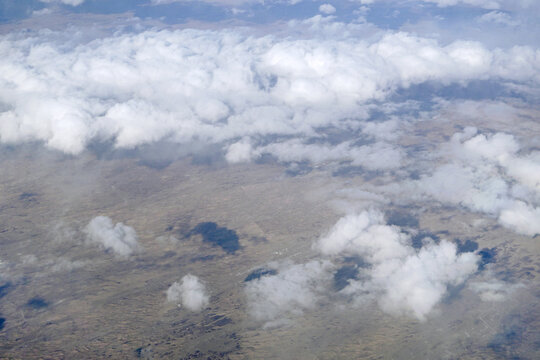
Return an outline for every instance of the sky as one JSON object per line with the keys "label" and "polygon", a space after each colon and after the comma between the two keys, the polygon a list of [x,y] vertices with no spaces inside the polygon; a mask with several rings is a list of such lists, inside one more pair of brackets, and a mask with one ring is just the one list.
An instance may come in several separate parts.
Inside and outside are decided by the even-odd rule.
{"label": "sky", "polygon": [[[66,0],[0,1],[0,144],[6,148],[38,143],[41,149],[76,157],[93,151],[157,153],[169,160],[215,148],[227,165],[256,164],[269,156],[289,171],[317,167],[334,174],[356,169],[381,179],[377,183],[328,193],[344,217],[313,242],[314,259],[303,264],[287,260],[267,265],[276,270],[246,285],[245,293],[250,314],[267,327],[279,326],[289,319],[317,306],[317,299],[324,299],[338,260],[360,255],[369,266],[364,278],[353,279],[339,293],[358,304],[370,297],[384,312],[426,320],[451,286],[463,285],[479,268],[481,253],[460,251],[455,243],[427,238],[416,248],[406,226],[390,224],[384,211],[386,204],[454,206],[494,220],[505,229],[530,238],[540,233],[540,139],[534,113],[540,103],[540,2],[529,0],[359,0],[325,1],[303,0],[150,1]],[[84,230],[90,241],[125,258],[144,251],[133,228],[97,214]],[[211,292],[195,274],[187,274],[167,291],[168,301],[178,301],[191,311],[203,311]],[[503,300],[514,288],[495,277],[470,285],[482,299]],[[430,134],[426,124],[438,123],[446,132]]]}

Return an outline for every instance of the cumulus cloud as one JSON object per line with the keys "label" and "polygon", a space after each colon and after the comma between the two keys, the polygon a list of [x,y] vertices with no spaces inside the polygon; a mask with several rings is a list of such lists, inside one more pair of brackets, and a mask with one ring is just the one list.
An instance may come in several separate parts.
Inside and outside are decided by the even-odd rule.
{"label": "cumulus cloud", "polygon": [[232,144],[228,147],[225,157],[228,162],[230,163],[249,162],[253,157],[253,150],[251,145],[248,139],[243,140],[239,141]]}
{"label": "cumulus cloud", "polygon": [[456,286],[464,283],[478,268],[479,257],[473,253],[464,253],[458,254],[456,245],[445,240],[436,243],[426,237],[424,246],[419,250],[412,247],[410,235],[403,233],[399,227],[387,225],[382,212],[372,209],[344,216],[324,235],[313,245],[322,257],[304,264],[294,264],[286,263],[275,266],[277,274],[265,276],[249,282],[245,289],[251,316],[269,326],[282,324],[284,319],[314,308],[332,298],[330,288],[336,267],[335,263],[347,258],[355,258],[362,259],[363,266],[359,269],[359,276],[348,280],[348,285],[339,291],[340,295],[351,299],[346,303],[361,304],[374,299],[383,311],[392,314],[414,316],[422,322],[445,295],[449,286]]}
{"label": "cumulus cloud", "polygon": [[534,207],[522,201],[515,201],[508,207],[502,210],[499,217],[499,222],[504,226],[524,235],[534,236],[540,233],[540,207]]}
{"label": "cumulus cloud", "polygon": [[540,232],[539,224],[540,208],[537,204],[540,200],[540,157],[536,150],[528,154],[523,152],[519,143],[514,136],[505,133],[479,134],[476,128],[470,127],[453,135],[449,143],[441,146],[439,158],[443,163],[422,176],[420,180],[402,184],[402,188],[411,193],[426,195],[444,203],[463,206],[473,211],[484,213],[497,218],[500,224],[518,233],[533,236]]}
{"label": "cumulus cloud", "polygon": [[266,276],[250,281],[246,286],[245,290],[248,301],[250,314],[255,320],[264,322],[266,327],[271,327],[283,324],[288,317],[302,314],[305,311],[315,307],[321,294],[325,289],[325,284],[331,277],[329,271],[332,265],[327,261],[314,260],[304,264],[294,264],[288,263],[280,264],[277,275]]}
{"label": "cumulus cloud", "polygon": [[371,266],[363,274],[368,279],[350,280],[350,284],[341,292],[354,297],[361,302],[366,295],[375,296],[382,310],[394,314],[411,314],[421,320],[425,319],[427,315],[440,301],[445,294],[449,285],[457,285],[462,283],[477,270],[478,256],[471,253],[458,254],[455,244],[443,240],[439,244],[429,243],[417,252],[411,245],[410,236],[402,232],[398,227],[385,224],[383,214],[375,209],[345,216],[338,221],[329,232],[318,241],[315,246],[322,254],[334,256],[358,255]]}
{"label": "cumulus cloud", "polygon": [[[402,32],[392,32],[367,40],[345,34],[328,37],[314,35],[310,38],[267,36],[247,36],[240,30],[207,31],[189,29],[173,31],[146,31],[136,34],[122,34],[96,40],[70,48],[46,35],[0,37],[0,42],[6,56],[0,58],[0,101],[3,105],[0,114],[0,143],[43,142],[47,147],[72,154],[81,153],[92,141],[112,141],[116,148],[131,148],[163,140],[184,144],[194,143],[219,144],[230,162],[248,161],[266,152],[286,161],[303,158],[313,161],[353,161],[355,165],[376,169],[400,167],[401,152],[392,142],[393,123],[361,127],[367,116],[366,103],[384,99],[396,89],[428,81],[447,83],[493,78],[517,81],[539,82],[539,51],[529,47],[517,47],[507,50],[488,50],[477,42],[459,41],[444,46],[433,40]],[[312,140],[324,138],[322,130],[330,127],[352,132],[362,130],[378,139],[377,144],[360,146],[353,142],[343,142],[337,146],[316,146]]]}
{"label": "cumulus cloud", "polygon": [[209,296],[207,293],[205,285],[200,281],[198,277],[191,274],[188,274],[183,277],[180,282],[175,282],[166,290],[167,301],[172,302],[179,303],[187,309],[194,312],[198,312],[205,308],[209,303]]}
{"label": "cumulus cloud", "polygon": [[122,223],[116,223],[114,226],[111,218],[104,216],[97,216],[91,220],[84,230],[87,235],[89,241],[97,244],[106,250],[110,250],[120,257],[127,257],[141,250],[141,247],[138,242],[136,233],[133,228]]}
{"label": "cumulus cloud", "polygon": [[336,12],[336,8],[330,4],[326,3],[325,4],[321,4],[319,7],[319,11],[324,14],[330,15]]}

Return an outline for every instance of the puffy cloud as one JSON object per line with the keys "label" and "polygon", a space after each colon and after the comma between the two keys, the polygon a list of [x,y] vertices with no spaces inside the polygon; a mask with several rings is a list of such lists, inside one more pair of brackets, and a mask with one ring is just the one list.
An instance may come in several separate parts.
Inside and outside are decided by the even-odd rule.
{"label": "puffy cloud", "polygon": [[253,156],[253,150],[251,145],[248,139],[245,139],[232,144],[228,148],[225,156],[226,160],[230,163],[249,162]]}
{"label": "puffy cloud", "polygon": [[205,285],[200,281],[198,277],[191,274],[183,276],[180,283],[175,281],[166,291],[167,301],[172,302],[180,302],[182,306],[193,312],[199,312],[209,304],[209,296],[207,293]]}
{"label": "puffy cloud", "polygon": [[498,218],[500,224],[518,233],[533,236],[540,232],[540,209],[537,204],[540,198],[540,152],[534,151],[528,154],[522,154],[520,145],[513,135],[498,133],[489,135],[479,134],[477,129],[471,127],[453,135],[449,143],[441,147],[440,157],[450,162],[439,166],[428,175],[424,175],[420,180],[404,185],[408,190],[430,196],[442,202],[466,207],[471,210],[488,214]]}
{"label": "puffy cloud", "polygon": [[91,220],[84,230],[90,242],[96,243],[106,250],[111,250],[118,256],[123,257],[127,257],[141,250],[141,247],[138,242],[136,233],[133,228],[122,223],[113,224],[112,220],[108,217],[104,216],[97,216]]}
{"label": "puffy cloud", "polygon": [[[375,168],[399,166],[401,154],[394,146],[381,142],[371,146],[357,146],[352,143],[342,143],[334,149],[303,144],[307,139],[321,137],[320,129],[331,127],[349,131],[359,130],[366,115],[366,103],[384,98],[398,88],[429,81],[449,82],[491,78],[521,81],[539,81],[540,57],[538,51],[529,47],[489,51],[479,43],[459,41],[443,46],[432,40],[401,32],[387,33],[377,40],[365,40],[344,34],[331,38],[315,35],[311,38],[282,38],[275,36],[246,36],[239,30],[206,31],[189,29],[173,31],[146,31],[136,34],[121,34],[70,47],[45,34],[21,37],[9,35],[0,36],[0,45],[6,55],[0,59],[0,100],[3,110],[0,114],[0,143],[40,141],[50,148],[73,154],[82,152],[90,142],[112,140],[117,148],[130,148],[162,140],[187,144],[195,142],[223,145],[231,162],[244,161],[266,151],[279,157],[306,157],[315,161],[353,160],[358,165]],[[384,141],[396,139],[391,134],[394,125],[389,122],[387,128],[373,125],[362,129]],[[248,148],[246,138],[250,138],[252,149]],[[380,162],[374,154],[381,154]],[[270,135],[276,140],[269,143]]]}
{"label": "puffy cloud", "polygon": [[321,4],[319,7],[319,11],[324,14],[330,15],[336,12],[336,8],[330,4],[326,3],[325,4]]}
{"label": "puffy cloud", "polygon": [[288,317],[301,314],[306,310],[314,308],[325,288],[325,284],[331,277],[330,273],[331,265],[328,261],[313,260],[305,264],[281,264],[276,275],[260,277],[247,283],[245,290],[248,301],[250,315],[258,321],[264,322],[266,327],[280,326]]}
{"label": "puffy cloud", "polygon": [[363,274],[368,279],[350,280],[350,285],[343,289],[342,293],[353,296],[361,300],[368,294],[375,297],[383,310],[395,314],[412,314],[422,321],[444,295],[449,285],[457,285],[462,283],[477,270],[478,257],[471,253],[458,254],[455,244],[443,240],[439,244],[429,243],[417,252],[410,244],[410,237],[395,226],[385,225],[383,214],[375,210],[369,210],[341,218],[326,235],[321,238],[315,246],[324,254],[335,256],[357,255],[370,265]]}
{"label": "puffy cloud", "polygon": [[515,231],[518,233],[526,235],[533,236],[540,234],[540,207],[534,207],[522,201],[516,201],[510,206],[502,210],[499,217],[499,221],[502,225]]}

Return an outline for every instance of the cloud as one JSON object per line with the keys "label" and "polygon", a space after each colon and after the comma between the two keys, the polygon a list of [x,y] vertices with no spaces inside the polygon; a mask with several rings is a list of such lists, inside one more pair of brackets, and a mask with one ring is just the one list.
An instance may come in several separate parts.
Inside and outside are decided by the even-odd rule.
{"label": "cloud", "polygon": [[199,312],[209,304],[209,295],[208,295],[204,284],[200,281],[198,277],[190,274],[183,276],[180,283],[175,281],[166,291],[167,301],[172,302],[180,302],[182,306],[193,312]]}
{"label": "cloud", "polygon": [[505,300],[518,289],[524,287],[524,285],[519,283],[517,284],[512,284],[492,279],[492,280],[481,282],[473,282],[469,284],[469,288],[473,291],[477,293],[483,301],[492,302],[499,302]]}
{"label": "cloud", "polygon": [[243,140],[239,141],[232,144],[228,147],[225,157],[228,163],[250,162],[253,157],[253,150],[248,138]]}
{"label": "cloud", "polygon": [[328,15],[332,14],[336,12],[336,8],[330,4],[326,3],[325,4],[321,4],[319,7],[319,11],[324,14]]}
{"label": "cloud", "polygon": [[497,11],[491,11],[479,17],[478,16],[478,21],[482,23],[493,23],[505,25],[510,26],[515,26],[520,25],[519,21],[515,20],[508,14],[503,12]]}
{"label": "cloud", "polygon": [[505,133],[479,134],[476,128],[470,127],[453,135],[449,143],[442,145],[439,151],[439,158],[443,163],[422,176],[420,180],[402,184],[402,188],[412,193],[428,196],[444,203],[463,206],[473,211],[484,213],[497,218],[500,224],[518,233],[531,236],[540,232],[538,221],[540,214],[540,158],[538,151],[533,151],[528,154],[522,151],[521,146],[514,136]]}
{"label": "cloud", "polygon": [[374,297],[384,311],[393,314],[411,314],[423,321],[429,313],[440,301],[446,292],[449,285],[459,285],[477,270],[478,256],[472,253],[457,254],[456,245],[444,240],[437,244],[431,242],[417,251],[412,247],[410,236],[400,231],[398,227],[385,224],[383,214],[376,210],[370,210],[355,214],[350,214],[340,219],[325,236],[321,237],[315,246],[323,255],[338,256],[359,256],[370,266],[364,271],[362,280],[352,280],[341,292],[354,298],[360,302],[369,296]]}
{"label": "cloud", "polygon": [[533,236],[540,234],[540,207],[534,207],[522,201],[515,201],[509,207],[502,210],[499,217],[499,221],[502,225],[515,231],[518,233],[526,235]]}
{"label": "cloud", "polygon": [[307,310],[315,308],[319,298],[325,288],[324,284],[331,278],[329,271],[331,264],[327,261],[314,260],[304,264],[283,263],[278,265],[278,271],[276,275],[260,277],[247,283],[245,290],[248,301],[249,313],[255,320],[264,322],[266,327],[273,327],[283,324],[285,320],[292,316],[298,316]]}
{"label": "cloud", "polygon": [[348,279],[348,285],[339,291],[339,295],[347,298],[346,304],[361,304],[372,300],[377,302],[382,310],[388,313],[398,315],[411,315],[423,321],[444,296],[449,286],[456,286],[462,284],[478,270],[479,257],[473,253],[464,253],[458,254],[456,245],[445,240],[435,243],[429,239],[425,239],[424,245],[420,250],[413,248],[410,236],[402,231],[399,227],[387,225],[383,213],[375,209],[371,209],[347,215],[338,220],[334,226],[312,246],[320,253],[321,257],[304,264],[283,263],[270,265],[277,273],[248,282],[245,289],[250,313],[254,319],[264,322],[267,327],[282,325],[284,320],[331,301],[339,301],[339,297],[331,291],[331,283],[336,267],[334,263],[349,259],[361,259],[362,265],[358,270],[359,276]]}
{"label": "cloud", "polygon": [[425,2],[429,2],[437,4],[437,6],[443,7],[459,5],[463,4],[468,5],[490,9],[500,9],[500,1],[494,0],[422,0]]}
{"label": "cloud", "polygon": [[[240,30],[227,29],[214,31],[186,29],[173,31],[146,31],[135,34],[120,34],[69,47],[51,35],[38,34],[21,37],[3,35],[0,40],[7,56],[0,58],[0,100],[3,105],[0,114],[0,142],[8,144],[38,141],[50,148],[73,154],[82,153],[91,142],[111,141],[118,149],[129,149],[160,141],[188,144],[216,144],[224,149],[224,154],[230,162],[248,161],[266,152],[285,161],[303,158],[313,161],[335,161],[348,160],[371,169],[392,169],[400,166],[402,154],[397,147],[386,142],[394,139],[395,124],[363,125],[368,115],[368,103],[385,99],[397,89],[429,81],[446,84],[477,79],[498,79],[539,83],[540,64],[538,51],[529,47],[515,47],[508,50],[488,50],[477,42],[457,41],[444,46],[433,40],[402,32],[391,32],[366,40],[342,32],[331,36],[313,34],[309,37],[247,36]],[[328,127],[353,132],[362,130],[378,139],[372,146],[343,141],[335,146],[315,145],[313,139],[324,139]]]}
{"label": "cloud", "polygon": [[91,220],[84,230],[90,242],[96,243],[106,250],[110,250],[120,257],[127,257],[140,251],[141,247],[138,242],[136,233],[134,229],[122,223],[113,224],[112,220],[108,217],[104,216],[97,216]]}
{"label": "cloud", "polygon": [[70,5],[74,7],[78,6],[84,3],[86,1],[84,0],[39,0],[40,2],[47,3],[59,3],[67,5]]}

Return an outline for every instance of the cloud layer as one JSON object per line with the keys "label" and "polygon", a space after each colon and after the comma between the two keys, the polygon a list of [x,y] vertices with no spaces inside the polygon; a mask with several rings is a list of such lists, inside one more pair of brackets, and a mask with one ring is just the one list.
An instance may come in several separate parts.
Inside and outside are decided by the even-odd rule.
{"label": "cloud layer", "polygon": [[[247,161],[268,152],[285,161],[308,159],[315,162],[342,159],[370,168],[392,168],[400,165],[402,153],[384,137],[371,144],[359,145],[351,141],[327,146],[323,129],[336,128],[346,131],[360,131],[368,114],[368,103],[385,98],[396,90],[431,80],[446,84],[477,79],[495,79],[539,84],[540,52],[530,47],[515,47],[506,51],[498,49],[490,50],[475,42],[459,41],[443,46],[433,40],[402,32],[389,32],[376,39],[365,40],[345,35],[331,39],[315,36],[309,39],[282,38],[274,36],[249,37],[240,30],[202,31],[201,30],[147,31],[136,34],[123,34],[69,47],[47,35],[24,36],[7,35],[0,38],[0,45],[6,55],[0,61],[0,142],[9,144],[38,141],[51,148],[72,154],[79,154],[91,143],[112,141],[115,147],[127,149],[163,140],[186,144],[193,143],[222,144],[228,161]],[[374,154],[380,154],[384,160],[376,161]],[[313,138],[322,140],[315,144]]]}

